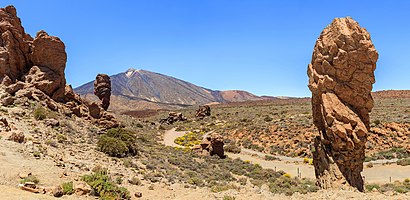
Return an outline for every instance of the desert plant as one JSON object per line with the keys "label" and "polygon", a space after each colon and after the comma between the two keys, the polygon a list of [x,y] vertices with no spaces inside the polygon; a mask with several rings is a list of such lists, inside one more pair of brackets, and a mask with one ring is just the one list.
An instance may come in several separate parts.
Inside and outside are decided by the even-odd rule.
{"label": "desert plant", "polygon": [[234,200],[237,199],[233,196],[230,196],[226,195],[223,197],[223,200]]}
{"label": "desert plant", "polygon": [[137,139],[135,134],[127,130],[120,128],[112,128],[114,129],[110,129],[104,134],[100,135],[99,139],[97,143],[97,148],[101,151],[111,156],[116,157],[124,157],[127,155],[136,155],[138,150],[137,149],[137,143],[136,141]]}
{"label": "desert plant", "polygon": [[34,109],[33,114],[35,119],[39,120],[43,120],[47,118],[47,110],[45,108],[41,107],[38,107]]}
{"label": "desert plant", "polygon": [[279,160],[277,157],[269,155],[265,155],[265,160],[269,161],[278,160]]}
{"label": "desert plant", "polygon": [[108,172],[106,169],[102,169],[95,172],[89,175],[86,175],[82,176],[82,180],[89,184],[93,190],[94,190],[96,195],[100,197],[102,199],[131,199],[130,193],[129,192],[126,188],[122,187],[118,187],[115,183],[110,180],[112,179],[108,176]]}
{"label": "desert plant", "polygon": [[234,144],[229,144],[224,146],[224,150],[227,152],[230,152],[235,154],[239,154],[241,152],[241,148],[237,146]]}
{"label": "desert plant", "polygon": [[61,186],[63,190],[63,194],[66,195],[70,195],[74,193],[74,190],[73,183],[71,180],[70,182],[66,182],[61,185]]}
{"label": "desert plant", "polygon": [[21,179],[20,182],[21,183],[25,184],[23,183],[27,182],[32,182],[36,184],[38,184],[40,181],[37,177],[33,175],[30,175],[26,177]]}
{"label": "desert plant", "polygon": [[105,136],[107,135],[103,135],[101,136],[100,136],[98,141],[97,144],[98,150],[105,153],[110,156],[117,157],[125,157],[129,150],[124,142],[116,138]]}

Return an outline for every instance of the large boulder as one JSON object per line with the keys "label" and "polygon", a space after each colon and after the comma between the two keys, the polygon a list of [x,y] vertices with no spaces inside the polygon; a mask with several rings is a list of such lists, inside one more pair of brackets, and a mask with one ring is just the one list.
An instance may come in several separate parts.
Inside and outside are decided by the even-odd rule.
{"label": "large boulder", "polygon": [[[34,77],[25,81],[32,82],[39,89],[54,99],[57,100],[64,97],[64,91],[66,82],[64,73],[67,59],[67,56],[65,50],[65,45],[58,37],[50,36],[44,31],[39,31],[31,44],[32,53],[30,54],[30,58],[32,63],[34,67],[31,68],[29,74]],[[33,68],[37,68],[34,71]]]}
{"label": "large boulder", "polygon": [[320,35],[315,45],[311,63],[308,65],[309,87],[312,93],[313,122],[319,131],[319,135],[315,137],[314,142],[315,151],[313,153],[315,172],[318,186],[324,188],[354,187],[363,192],[363,180],[361,175],[365,154],[365,145],[369,128],[369,115],[374,103],[371,95],[372,85],[375,81],[374,73],[378,54],[371,41],[369,33],[350,17],[346,18],[336,18]]}
{"label": "large boulder", "polygon": [[111,90],[111,84],[108,76],[105,75],[97,76],[99,83],[97,89],[100,99],[102,98],[103,109],[97,105],[91,104],[81,99],[79,95],[75,94],[71,86],[66,85],[65,72],[67,57],[64,44],[58,37],[50,36],[44,31],[39,31],[34,39],[30,35],[26,34],[17,15],[16,9],[12,6],[8,6],[5,8],[0,8],[0,76],[1,90],[6,90],[1,95],[0,103],[5,106],[13,104],[24,103],[29,99],[35,100],[46,106],[52,110],[63,113],[68,116],[74,114],[79,117],[83,117],[89,119],[90,114],[94,118],[96,123],[103,127],[116,127],[120,124],[115,120],[113,116],[105,112],[109,105],[109,98]]}
{"label": "large boulder", "polygon": [[206,105],[202,106],[200,106],[196,111],[195,117],[199,119],[203,119],[204,117],[212,115],[211,114],[211,110],[210,106]]}
{"label": "large boulder", "polygon": [[105,74],[99,74],[96,76],[96,80],[94,82],[94,94],[102,101],[101,105],[105,111],[106,110],[107,110],[110,104],[111,88],[111,81],[109,76]]}
{"label": "large boulder", "polygon": [[20,79],[23,74],[28,70],[28,66],[30,66],[31,62],[29,58],[30,47],[29,45],[32,39],[29,35],[25,33],[24,29],[21,24],[21,22],[17,15],[16,9],[12,6],[8,6],[5,8],[0,8],[0,17],[1,21],[0,26],[0,80],[7,76],[14,82],[15,80]]}

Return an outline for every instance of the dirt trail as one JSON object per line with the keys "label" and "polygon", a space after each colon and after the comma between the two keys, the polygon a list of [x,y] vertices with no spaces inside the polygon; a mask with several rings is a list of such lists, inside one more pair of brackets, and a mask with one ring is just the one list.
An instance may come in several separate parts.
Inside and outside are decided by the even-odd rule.
{"label": "dirt trail", "polygon": [[[238,158],[245,161],[249,161],[252,163],[261,165],[263,168],[267,168],[277,170],[282,170],[292,175],[293,176],[297,176],[298,172],[301,173],[301,177],[315,179],[314,168],[312,165],[304,164],[302,158],[297,158],[291,157],[270,155],[280,159],[281,160],[268,161],[264,159],[265,156],[271,154],[267,154],[248,149],[242,148],[240,154],[225,153],[227,156],[234,159]],[[382,160],[378,161],[372,161],[374,167],[370,168],[366,167],[368,163],[363,164],[366,165],[362,174],[365,178],[365,182],[376,183],[385,183],[390,182],[390,177],[392,182],[396,180],[402,181],[406,178],[410,178],[410,166],[399,166],[396,164],[392,164],[384,165],[380,163],[388,162],[388,160]],[[168,146],[181,146],[174,143],[175,138],[180,137],[186,133],[183,131],[176,131],[175,128],[165,132],[164,137],[164,144]]]}

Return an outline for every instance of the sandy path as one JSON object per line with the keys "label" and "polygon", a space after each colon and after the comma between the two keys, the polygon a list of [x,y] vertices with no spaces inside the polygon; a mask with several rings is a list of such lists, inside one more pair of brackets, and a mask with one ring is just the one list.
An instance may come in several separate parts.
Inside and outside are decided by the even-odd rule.
{"label": "sandy path", "polygon": [[[234,159],[239,158],[242,160],[246,160],[252,163],[261,165],[263,168],[267,168],[277,170],[282,170],[292,175],[293,176],[297,176],[298,172],[301,173],[301,177],[315,179],[314,169],[313,165],[303,164],[303,158],[297,158],[282,156],[278,156],[270,155],[280,159],[280,161],[275,160],[273,161],[268,161],[264,159],[267,154],[248,149],[242,148],[240,154],[226,153],[227,156]],[[383,165],[382,163],[388,162],[388,160],[382,160],[378,161],[372,161],[374,167],[370,168],[365,167],[362,174],[365,178],[365,182],[376,183],[385,183],[390,182],[390,177],[392,182],[396,180],[402,181],[406,178],[410,178],[410,166],[399,166],[396,164]],[[177,131],[176,132],[174,128],[165,132],[164,137],[164,144],[167,146],[176,146],[183,147],[174,143],[175,138],[179,137],[185,134],[185,132]],[[366,166],[368,163],[363,164]]]}

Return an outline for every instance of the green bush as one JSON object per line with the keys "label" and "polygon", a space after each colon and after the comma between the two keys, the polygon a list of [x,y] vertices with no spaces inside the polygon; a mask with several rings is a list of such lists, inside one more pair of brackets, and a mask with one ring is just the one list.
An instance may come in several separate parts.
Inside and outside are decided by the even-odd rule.
{"label": "green bush", "polygon": [[117,186],[111,179],[108,175],[108,173],[107,169],[101,169],[89,175],[86,175],[82,176],[82,181],[84,181],[91,186],[91,187],[95,192],[96,196],[99,196],[101,200],[102,199],[108,200],[127,199],[131,199],[130,193],[129,192],[126,188]]}
{"label": "green bush", "polygon": [[47,118],[47,110],[45,108],[41,107],[36,107],[38,108],[34,109],[33,114],[35,119],[39,120],[43,120]]}
{"label": "green bush", "polygon": [[112,129],[109,129],[106,133],[101,135],[97,143],[97,148],[101,151],[111,156],[116,157],[124,157],[128,155],[136,155],[138,151],[137,149],[136,136],[135,134],[131,132],[121,128],[116,128]]}
{"label": "green bush", "polygon": [[378,190],[380,190],[380,185],[376,184],[367,184],[369,185],[365,185],[365,187],[367,191],[371,191],[375,188]]}
{"label": "green bush", "polygon": [[65,195],[70,195],[74,193],[74,191],[73,182],[71,181],[69,182],[64,183],[60,186],[62,186],[64,196]]}
{"label": "green bush", "polygon": [[278,160],[279,160],[277,157],[269,155],[265,155],[265,160],[269,161]]}
{"label": "green bush", "polygon": [[38,178],[37,177],[33,175],[29,175],[29,176],[20,180],[20,183],[24,184],[26,182],[32,182],[36,184],[38,184],[40,182]]}
{"label": "green bush", "polygon": [[129,150],[124,142],[116,138],[109,137],[105,135],[101,135],[97,143],[97,146],[100,151],[105,153],[109,155],[109,156],[118,157],[125,157]]}

